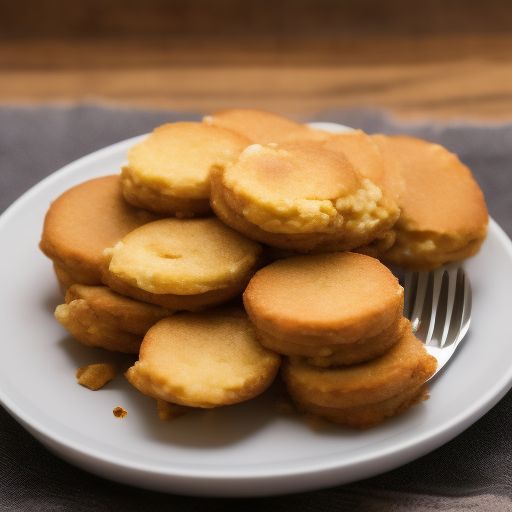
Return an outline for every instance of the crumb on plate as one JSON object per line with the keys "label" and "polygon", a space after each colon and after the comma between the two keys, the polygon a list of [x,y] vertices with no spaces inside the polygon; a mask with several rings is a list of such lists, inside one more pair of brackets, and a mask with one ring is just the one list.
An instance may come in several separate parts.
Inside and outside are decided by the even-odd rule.
{"label": "crumb on plate", "polygon": [[126,417],[127,413],[122,407],[115,407],[113,410],[113,412],[114,416],[118,418],[122,418]]}
{"label": "crumb on plate", "polygon": [[92,390],[95,391],[103,387],[107,383],[115,377],[116,373],[116,368],[114,364],[110,363],[101,363],[97,364],[94,364],[79,368],[75,374],[79,384]]}

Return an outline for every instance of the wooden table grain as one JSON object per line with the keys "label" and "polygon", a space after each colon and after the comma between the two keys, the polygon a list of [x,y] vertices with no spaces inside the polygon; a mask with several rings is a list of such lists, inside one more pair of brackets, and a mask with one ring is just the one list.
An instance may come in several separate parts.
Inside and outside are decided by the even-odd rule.
{"label": "wooden table grain", "polygon": [[[372,0],[336,2],[325,0],[319,2],[279,0],[242,5],[231,0],[182,2],[132,1],[128,10],[118,2],[78,1],[71,10],[59,0],[0,2],[0,92],[0,103],[21,104],[96,102],[116,105],[209,112],[225,108],[248,107],[269,109],[299,118],[324,110],[361,106],[386,108],[400,116],[499,120],[512,119],[512,6],[502,0],[454,2],[448,10],[442,2],[431,0],[415,3],[421,7],[413,11],[404,0],[391,0],[385,3]],[[260,10],[275,14],[265,19]]]}

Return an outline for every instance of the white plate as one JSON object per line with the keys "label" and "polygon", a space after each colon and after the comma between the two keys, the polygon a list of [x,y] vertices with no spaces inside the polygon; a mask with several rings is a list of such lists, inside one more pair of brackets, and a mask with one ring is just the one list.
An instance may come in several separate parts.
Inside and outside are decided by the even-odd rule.
{"label": "white plate", "polygon": [[[127,151],[140,137],[116,144],[78,160],[45,179],[24,195],[0,217],[0,310],[2,314],[2,328],[0,368],[0,399],[5,408],[31,433],[58,456],[79,467],[113,480],[156,490],[183,494],[217,496],[254,496],[307,491],[349,482],[375,475],[399,466],[433,450],[460,433],[490,409],[512,385],[512,344],[510,340],[510,312],[512,308],[512,244],[496,223],[491,222],[488,238],[477,256],[463,263],[472,281],[474,297],[471,329],[461,349],[445,370],[431,383],[431,399],[376,428],[362,431],[335,425],[320,431],[312,430],[300,416],[279,415],[273,412],[272,390],[251,401],[210,413],[193,413],[168,423],[158,419],[154,400],[138,392],[120,375],[99,392],[93,392],[76,384],[75,372],[78,367],[95,362],[115,360],[126,368],[132,359],[85,346],[73,340],[53,318],[54,307],[62,302],[49,260],[37,248],[45,213],[51,201],[70,187],[91,178],[118,172]],[[114,417],[112,410],[121,405],[129,414],[123,419]]]}

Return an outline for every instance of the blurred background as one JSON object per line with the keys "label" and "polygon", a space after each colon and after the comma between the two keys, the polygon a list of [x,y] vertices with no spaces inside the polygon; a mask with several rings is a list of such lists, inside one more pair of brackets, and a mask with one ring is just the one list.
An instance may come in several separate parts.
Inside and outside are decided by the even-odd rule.
{"label": "blurred background", "polygon": [[452,118],[502,120],[512,118],[512,2],[505,0],[269,0],[250,1],[231,0],[0,0],[0,103],[13,105],[38,104],[70,104],[89,102],[119,106],[185,110],[205,113],[225,108],[250,107],[270,109],[300,120],[322,110],[355,107],[383,107],[402,117]]}

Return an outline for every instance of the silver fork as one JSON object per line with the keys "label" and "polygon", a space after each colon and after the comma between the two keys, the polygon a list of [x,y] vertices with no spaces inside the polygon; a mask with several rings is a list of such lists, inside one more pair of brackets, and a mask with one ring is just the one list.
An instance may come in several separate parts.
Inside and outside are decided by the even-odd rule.
{"label": "silver fork", "polygon": [[412,322],[414,334],[425,344],[427,351],[437,359],[438,363],[436,373],[447,363],[466,334],[469,328],[471,318],[472,296],[469,277],[463,269],[448,265],[429,272],[405,272],[405,280],[404,315]]}

